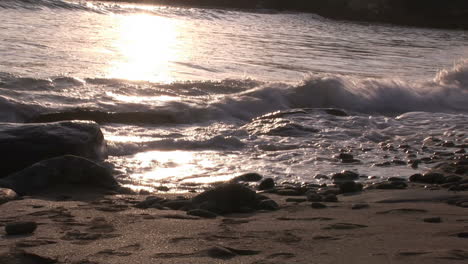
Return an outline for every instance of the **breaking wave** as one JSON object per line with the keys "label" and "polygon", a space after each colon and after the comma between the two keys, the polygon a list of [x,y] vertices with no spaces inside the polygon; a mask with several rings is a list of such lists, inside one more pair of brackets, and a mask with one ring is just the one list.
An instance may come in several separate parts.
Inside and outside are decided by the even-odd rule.
{"label": "breaking wave", "polygon": [[[246,121],[270,112],[302,108],[337,108],[358,113],[392,115],[418,111],[429,112],[464,113],[468,112],[468,61],[464,61],[449,69],[441,70],[433,79],[412,83],[396,79],[379,79],[327,74],[314,74],[295,85],[283,83],[264,83],[251,80],[226,80],[221,82],[209,81],[179,83],[159,85],[146,82],[135,82],[111,79],[91,79],[81,80],[67,77],[63,77],[47,80],[15,77],[7,74],[0,74],[0,97],[1,121],[34,122],[46,122],[75,119],[92,120],[102,123],[118,123],[179,124],[233,119]],[[21,101],[21,93],[29,93],[31,90],[37,93],[44,92],[43,97],[51,96],[51,91],[57,92],[51,101],[56,100],[56,104],[35,103],[27,100]],[[135,100],[147,96],[164,96],[177,99],[154,103],[149,100]],[[122,102],[120,97],[114,94],[125,93],[125,99],[134,98],[135,102],[129,103]],[[95,91],[96,95],[83,100],[90,91]]]}

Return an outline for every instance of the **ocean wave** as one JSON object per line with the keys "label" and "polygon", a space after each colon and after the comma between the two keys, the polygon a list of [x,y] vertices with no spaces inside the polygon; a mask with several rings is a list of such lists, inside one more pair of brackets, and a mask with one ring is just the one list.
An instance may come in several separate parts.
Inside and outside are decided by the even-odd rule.
{"label": "ocean wave", "polygon": [[[60,9],[74,11],[85,11],[106,14],[106,13],[121,14],[127,14],[140,13],[166,17],[188,17],[191,19],[214,21],[219,20],[227,20],[236,17],[260,14],[269,14],[288,13],[284,11],[278,11],[271,9],[242,9],[242,13],[237,9],[204,8],[190,7],[176,4],[169,2],[157,4],[157,3],[150,4],[140,3],[128,1],[129,2],[115,2],[109,1],[101,2],[97,1],[63,0],[2,0],[0,3],[0,8],[7,9],[45,10],[46,9]],[[308,16],[318,19],[323,19],[320,15],[311,14]]]}
{"label": "ocean wave", "polygon": [[82,11],[103,12],[106,10],[94,5],[88,4],[85,2],[72,2],[60,0],[2,0],[0,3],[0,8],[7,9],[25,9],[32,10],[55,9],[78,10]]}
{"label": "ocean wave", "polygon": [[[246,121],[269,113],[294,109],[321,108],[337,108],[355,113],[391,115],[395,116],[403,113],[420,111],[425,112],[468,113],[468,59],[449,69],[442,70],[431,80],[411,82],[388,78],[380,79],[331,74],[312,74],[297,84],[293,85],[285,83],[264,83],[251,80],[237,80],[188,82],[169,84],[157,84],[109,79],[88,79],[82,80],[69,77],[52,78],[48,80],[14,77],[3,73],[0,84],[0,107],[3,111],[0,117],[3,121],[23,119],[28,122],[46,122],[75,119],[93,120],[102,123],[178,124],[227,120],[232,119]],[[42,90],[41,99],[48,95],[49,91],[55,91],[53,100],[62,100],[67,103],[57,102],[57,106],[42,104],[40,108],[28,101],[21,101],[19,93],[23,92],[28,93],[30,89],[38,94]],[[161,95],[178,99],[154,102],[153,99]],[[89,96],[88,92],[95,92],[94,96]],[[150,98],[147,100],[136,100],[140,98]],[[91,107],[82,108],[83,104]],[[126,95],[118,96],[121,92]]]}

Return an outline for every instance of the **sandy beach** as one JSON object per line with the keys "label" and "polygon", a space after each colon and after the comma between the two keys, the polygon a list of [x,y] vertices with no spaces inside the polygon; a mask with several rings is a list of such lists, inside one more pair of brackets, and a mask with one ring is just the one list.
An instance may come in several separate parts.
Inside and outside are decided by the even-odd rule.
{"label": "sandy beach", "polygon": [[[302,197],[292,197],[267,194],[281,206],[277,211],[258,211],[254,213],[230,214],[211,219],[189,216],[184,211],[134,208],[135,204],[144,200],[147,195],[102,195],[92,191],[69,190],[28,197],[1,205],[0,226],[17,221],[34,221],[39,225],[31,235],[8,236],[2,228],[0,235],[1,263],[81,263],[302,263],[464,263],[468,258],[468,216],[467,212],[468,192],[456,192],[424,189],[422,184],[411,184],[407,190],[370,190],[359,193],[338,196],[338,202],[324,203],[327,207],[322,209],[312,209],[310,201],[301,201]],[[164,195],[169,199],[176,195]]]}

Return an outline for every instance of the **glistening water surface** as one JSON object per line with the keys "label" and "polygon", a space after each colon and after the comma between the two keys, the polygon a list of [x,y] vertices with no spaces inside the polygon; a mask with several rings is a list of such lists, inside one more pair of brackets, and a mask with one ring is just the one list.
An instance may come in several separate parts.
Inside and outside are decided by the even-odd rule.
{"label": "glistening water surface", "polygon": [[[416,170],[393,161],[430,157],[438,146],[421,151],[424,138],[433,136],[466,145],[468,99],[468,38],[467,31],[423,29],[329,20],[313,14],[252,10],[247,12],[236,10],[162,7],[145,5],[92,2],[69,2],[57,0],[7,0],[0,3],[0,122],[27,122],[43,114],[88,111],[95,113],[111,112],[126,118],[104,120],[101,125],[109,146],[109,160],[123,182],[150,188],[162,185],[181,190],[197,188],[213,181],[226,180],[241,172],[256,171],[279,180],[299,182],[319,182],[313,177],[319,173],[327,174],[344,169],[354,170],[369,176],[408,176]],[[352,153],[361,163],[343,164],[332,156],[341,152]],[[347,112],[348,116],[331,115],[321,108],[340,108]],[[398,144],[410,145],[411,149],[397,149]],[[387,143],[396,147],[396,151],[387,149]],[[374,166],[390,162],[392,166]]]}

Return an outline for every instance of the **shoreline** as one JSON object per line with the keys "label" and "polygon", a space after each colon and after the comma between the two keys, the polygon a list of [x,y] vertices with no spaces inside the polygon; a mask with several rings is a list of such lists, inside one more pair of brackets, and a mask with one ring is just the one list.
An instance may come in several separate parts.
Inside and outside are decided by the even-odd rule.
{"label": "shoreline", "polygon": [[[320,202],[325,208],[314,207],[304,196],[262,193],[279,204],[278,210],[261,210],[256,212],[234,213],[208,218],[190,215],[183,211],[166,208],[137,208],[140,203],[155,196],[168,199],[180,199],[177,194],[107,194],[98,189],[62,188],[51,190],[0,205],[2,212],[0,219],[0,259],[2,263],[22,259],[36,259],[38,263],[84,264],[113,263],[249,263],[397,263],[457,263],[468,260],[468,252],[464,246],[468,233],[467,218],[468,191],[453,192],[442,189],[435,184],[426,189],[425,184],[409,182],[406,190],[385,190],[373,189],[360,192],[339,194],[337,202]],[[16,221],[34,221],[39,226],[31,235],[6,235],[3,226]],[[190,199],[196,194],[188,194]]]}

